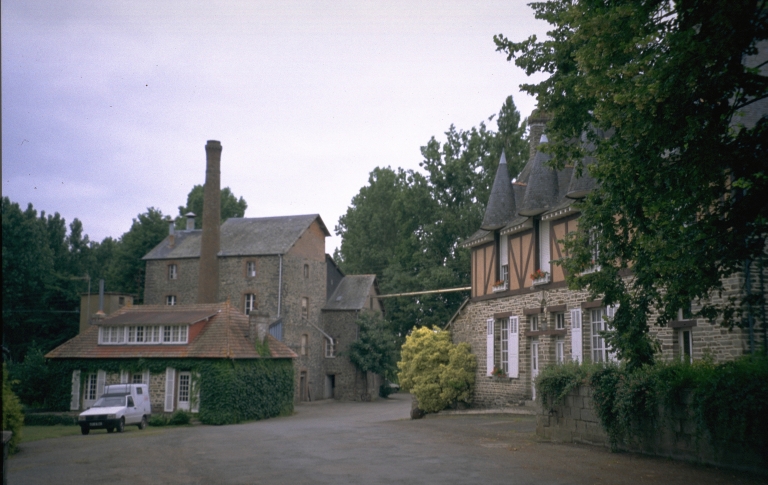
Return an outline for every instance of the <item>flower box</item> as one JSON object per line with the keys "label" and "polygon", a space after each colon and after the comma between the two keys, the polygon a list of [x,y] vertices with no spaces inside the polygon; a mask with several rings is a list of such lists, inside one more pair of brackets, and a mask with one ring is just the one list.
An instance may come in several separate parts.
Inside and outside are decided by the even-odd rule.
{"label": "flower box", "polygon": [[541,270],[537,270],[530,275],[533,282],[532,285],[535,286],[550,283],[551,279],[550,273]]}
{"label": "flower box", "polygon": [[493,285],[492,292],[495,293],[505,291],[508,289],[508,281],[498,281]]}

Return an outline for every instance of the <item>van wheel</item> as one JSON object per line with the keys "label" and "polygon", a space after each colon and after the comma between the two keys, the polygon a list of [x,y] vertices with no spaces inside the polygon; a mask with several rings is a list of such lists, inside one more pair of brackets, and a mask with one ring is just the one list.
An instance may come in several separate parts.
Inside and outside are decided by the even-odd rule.
{"label": "van wheel", "polygon": [[88,426],[86,424],[85,426],[81,426],[81,431],[82,435],[88,435],[90,430]]}
{"label": "van wheel", "polygon": [[140,430],[144,430],[147,426],[147,420],[146,416],[143,416],[141,421],[138,425],[138,427]]}
{"label": "van wheel", "polygon": [[124,418],[121,418],[118,422],[117,427],[117,431],[118,433],[122,433],[124,430],[124,425],[125,423]]}

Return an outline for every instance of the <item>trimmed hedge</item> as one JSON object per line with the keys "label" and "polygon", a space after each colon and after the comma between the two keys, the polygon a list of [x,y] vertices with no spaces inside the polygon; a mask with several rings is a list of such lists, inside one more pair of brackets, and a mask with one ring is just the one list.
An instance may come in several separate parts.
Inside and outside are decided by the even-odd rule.
{"label": "trimmed hedge", "polygon": [[109,373],[118,373],[122,370],[130,372],[140,372],[147,369],[153,374],[164,374],[167,366],[182,371],[189,371],[200,375],[200,393],[201,397],[199,419],[206,424],[232,424],[247,420],[261,419],[292,413],[294,392],[293,363],[288,359],[225,360],[221,359],[140,359],[130,360],[108,359],[64,359],[47,362],[47,405],[55,411],[69,411],[72,372],[78,369],[86,373],[103,370]]}
{"label": "trimmed hedge", "polygon": [[761,356],[745,356],[734,361],[718,364],[707,361],[697,361],[692,364],[664,362],[630,371],[617,365],[575,364],[556,365],[545,368],[536,380],[537,391],[543,398],[544,406],[561,403],[571,390],[583,384],[591,387],[593,391],[592,402],[614,449],[617,444],[652,435],[658,426],[659,408],[664,407],[671,416],[688,408],[695,418],[699,435],[708,434],[714,447],[722,451],[735,442],[768,455],[768,358]]}
{"label": "trimmed hedge", "polygon": [[67,425],[78,425],[77,417],[69,415],[63,414],[37,413],[31,413],[29,414],[25,414],[24,419],[24,424],[28,426],[44,426]]}

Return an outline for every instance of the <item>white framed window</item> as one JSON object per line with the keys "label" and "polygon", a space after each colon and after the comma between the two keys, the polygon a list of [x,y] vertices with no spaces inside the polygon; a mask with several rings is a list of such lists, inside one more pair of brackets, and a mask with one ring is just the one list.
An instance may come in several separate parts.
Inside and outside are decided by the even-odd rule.
{"label": "white framed window", "polygon": [[607,359],[607,354],[605,340],[599,333],[606,330],[606,324],[604,318],[605,313],[603,308],[592,309],[590,313],[591,329],[592,357],[592,361],[596,363],[599,362],[605,362]]}
{"label": "white framed window", "polygon": [[176,280],[178,276],[178,268],[176,264],[169,264],[168,267],[168,279],[171,280]]}
{"label": "white framed window", "polygon": [[330,339],[326,338],[325,341],[325,357],[328,358],[334,358],[335,356],[335,343]]}
{"label": "white framed window", "polygon": [[532,395],[532,399],[535,400],[536,398],[535,380],[539,373],[539,342],[537,338],[531,342],[531,375]]}
{"label": "white framed window", "polygon": [[531,315],[530,318],[530,327],[531,331],[538,331],[539,329],[539,315]]}
{"label": "white framed window", "polygon": [[519,378],[519,317],[513,316],[508,318],[509,322],[509,378]]}
{"label": "white framed window", "polygon": [[308,298],[306,297],[302,297],[301,300],[301,318],[303,319],[307,319],[308,317]]}
{"label": "white framed window", "polygon": [[90,373],[86,376],[84,396],[84,400],[89,401],[94,401],[98,398],[97,391],[97,373]]}
{"label": "white framed window", "polygon": [[178,409],[181,409],[189,411],[190,407],[191,374],[190,372],[179,372],[178,377],[178,400],[177,405]]}
{"label": "white framed window", "polygon": [[246,264],[246,275],[248,278],[252,278],[256,277],[256,262],[254,261],[248,261]]}
{"label": "white framed window", "polygon": [[494,319],[491,318],[486,320],[487,339],[486,344],[486,376],[492,376],[494,365],[494,356],[495,352],[494,339]]}
{"label": "white framed window", "polygon": [[581,308],[570,309],[571,323],[571,344],[572,360],[578,362],[582,362],[582,317]]}
{"label": "white framed window", "polygon": [[693,348],[692,341],[692,330],[689,328],[683,328],[678,331],[678,338],[680,349],[680,357],[683,362],[691,363],[692,361]]}
{"label": "white framed window", "polygon": [[166,305],[171,306],[172,306],[176,305],[177,301],[177,299],[175,295],[167,295],[166,298]]}
{"label": "white framed window", "polygon": [[304,356],[308,355],[308,335],[306,334],[302,334],[301,339],[300,355]]}
{"label": "white framed window", "polygon": [[510,281],[509,280],[509,266],[510,265],[506,264],[501,266],[501,276],[500,280],[506,282]]}
{"label": "white framed window", "polygon": [[146,343],[160,343],[161,327],[159,326],[149,326],[145,328],[147,329]]}
{"label": "white framed window", "polygon": [[176,325],[174,326],[163,326],[163,343],[178,344],[183,344],[187,343],[187,339],[188,329],[186,325]]}
{"label": "white framed window", "polygon": [[256,299],[256,295],[252,293],[244,294],[244,314],[248,315],[257,308]]}
{"label": "white framed window", "polygon": [[120,344],[124,343],[125,327],[121,326],[111,327],[106,327],[104,326],[99,328],[99,344]]}
{"label": "white framed window", "polygon": [[555,316],[555,329],[560,330],[565,329],[565,313],[556,313]]}
{"label": "white framed window", "polygon": [[555,342],[555,352],[556,362],[561,365],[564,361],[564,352],[565,348],[564,343],[565,345],[564,339],[558,337]]}

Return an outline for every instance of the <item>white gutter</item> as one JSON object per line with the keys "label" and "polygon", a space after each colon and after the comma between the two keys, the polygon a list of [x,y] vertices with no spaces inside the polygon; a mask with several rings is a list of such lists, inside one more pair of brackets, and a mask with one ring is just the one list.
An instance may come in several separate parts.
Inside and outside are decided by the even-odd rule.
{"label": "white gutter", "polygon": [[309,324],[315,328],[321,333],[328,339],[330,340],[331,344],[334,344],[334,340],[331,336],[326,333],[321,329],[314,324],[310,322]]}
{"label": "white gutter", "polygon": [[444,289],[423,291],[403,293],[392,294],[372,296],[370,297],[379,299],[395,297],[420,295],[429,294],[445,293],[450,292],[467,291],[471,290],[471,286],[469,287],[463,287]]}

